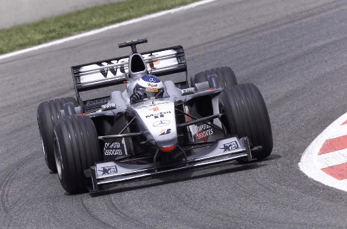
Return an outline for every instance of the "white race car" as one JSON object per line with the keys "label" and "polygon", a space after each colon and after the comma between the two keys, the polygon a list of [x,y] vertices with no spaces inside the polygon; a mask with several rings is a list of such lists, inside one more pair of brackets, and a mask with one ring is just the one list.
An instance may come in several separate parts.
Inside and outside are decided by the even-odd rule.
{"label": "white race car", "polygon": [[[228,67],[217,68],[198,73],[188,81],[186,62],[183,47],[178,46],[142,53],[137,52],[136,44],[147,43],[147,39],[139,39],[118,44],[120,48],[131,46],[132,51],[129,56],[100,61],[71,67],[76,94],[76,98],[64,98],[47,101],[40,104],[37,111],[37,117],[45,160],[48,167],[52,172],[56,172],[63,187],[69,194],[80,193],[87,191],[98,192],[107,184],[125,181],[183,169],[235,160],[242,161],[258,160],[268,157],[271,153],[273,145],[271,126],[266,106],[260,91],[252,84],[238,84],[233,71]],[[125,85],[124,91],[117,90],[111,92],[110,96],[83,100],[80,93],[115,85]],[[181,73],[186,72],[186,80],[182,82],[162,81],[160,76]]]}

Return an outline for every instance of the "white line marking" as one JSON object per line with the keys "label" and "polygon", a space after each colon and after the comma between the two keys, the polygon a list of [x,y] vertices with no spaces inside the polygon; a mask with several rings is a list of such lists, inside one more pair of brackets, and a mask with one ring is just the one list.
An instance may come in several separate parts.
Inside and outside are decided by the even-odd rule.
{"label": "white line marking", "polygon": [[[325,173],[321,170],[322,162],[318,162],[318,157],[323,156],[323,155],[318,156],[318,153],[326,139],[330,139],[332,135],[333,136],[337,137],[342,135],[343,131],[339,131],[342,123],[347,120],[347,113],[346,113],[340,117],[331,124],[319,135],[317,137],[307,148],[303,154],[301,160],[298,165],[301,171],[311,178],[317,181],[326,185],[340,190],[347,191],[347,180],[340,181]],[[336,131],[340,132],[337,136]],[[347,128],[344,124],[342,127]]]}
{"label": "white line marking", "polygon": [[184,6],[169,10],[164,11],[149,15],[138,18],[123,22],[112,25],[99,29],[93,30],[88,32],[73,36],[57,40],[47,43],[29,48],[17,51],[2,55],[0,55],[0,60],[15,56],[29,52],[49,47],[61,44],[70,41],[90,36],[104,32],[109,30],[128,25],[151,19],[159,17],[168,14],[172,14],[181,11],[194,8],[211,2],[214,2],[216,0],[204,0],[197,2]]}
{"label": "white line marking", "polygon": [[317,156],[317,164],[318,168],[326,168],[328,167],[337,165],[342,164],[347,162],[347,149],[342,149],[344,150],[341,150],[325,154]]}
{"label": "white line marking", "polygon": [[342,123],[345,121],[341,121],[343,122],[339,124],[334,127],[334,131],[329,134],[329,139],[337,138],[342,136],[347,135],[347,124],[342,125]]}

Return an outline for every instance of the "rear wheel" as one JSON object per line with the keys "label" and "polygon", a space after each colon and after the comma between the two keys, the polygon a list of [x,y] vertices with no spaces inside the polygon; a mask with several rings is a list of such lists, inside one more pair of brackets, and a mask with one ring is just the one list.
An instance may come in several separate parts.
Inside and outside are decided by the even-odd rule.
{"label": "rear wheel", "polygon": [[[204,71],[197,74],[193,77],[191,79],[191,86],[193,87],[197,84],[205,82],[209,82],[210,87],[214,87],[213,85],[217,82],[223,89],[237,85],[237,81],[236,77],[234,73],[230,67],[220,67],[222,68],[217,68]],[[207,103],[203,100],[196,100],[192,105],[193,109],[194,109],[200,114],[203,116],[207,116],[212,114],[208,111],[212,111],[212,105]],[[214,77],[209,77],[209,76],[213,76]]]}
{"label": "rear wheel", "polygon": [[89,185],[89,181],[84,174],[84,170],[88,169],[98,161],[102,161],[102,157],[97,132],[93,122],[89,117],[66,116],[57,123],[54,133],[55,147],[55,158],[57,166],[58,176],[62,186],[68,193],[73,194],[82,193],[87,191],[87,186]]}
{"label": "rear wheel", "polygon": [[256,147],[260,146],[262,148],[252,153],[253,157],[259,160],[268,157],[271,153],[273,146],[273,139],[270,121],[267,109],[263,98],[258,88],[252,84],[243,84],[224,89],[220,97],[220,105],[221,113],[226,114],[220,119],[226,128],[229,135],[237,135],[239,138],[244,137],[248,137],[251,143],[251,147]]}
{"label": "rear wheel", "polygon": [[54,156],[53,142],[53,138],[54,126],[61,117],[61,112],[59,111],[64,109],[64,104],[70,102],[72,103],[74,107],[78,106],[76,99],[71,97],[66,98],[62,98],[43,102],[38,106],[37,113],[37,119],[39,130],[44,156],[47,166],[53,173],[57,172]]}
{"label": "rear wheel", "polygon": [[218,68],[207,70],[203,72],[201,72],[195,75],[192,83],[197,84],[195,83],[200,83],[206,81],[208,81],[208,76],[211,75],[217,75],[218,80],[220,87],[225,88],[233,86],[238,84],[237,81],[235,74],[231,68],[229,67],[220,67],[222,68]]}

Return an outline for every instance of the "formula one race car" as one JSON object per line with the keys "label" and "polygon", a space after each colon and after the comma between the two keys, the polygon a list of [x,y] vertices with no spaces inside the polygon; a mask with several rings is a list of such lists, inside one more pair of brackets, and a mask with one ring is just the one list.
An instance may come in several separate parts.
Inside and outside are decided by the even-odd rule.
{"label": "formula one race car", "polygon": [[[147,39],[139,39],[118,44],[120,48],[131,46],[132,51],[130,56],[122,57],[71,67],[76,94],[76,98],[64,98],[47,101],[40,104],[37,111],[37,118],[46,163],[51,172],[56,172],[63,187],[68,193],[79,193],[87,191],[96,192],[104,188],[108,184],[130,180],[178,170],[236,160],[242,162],[264,159],[271,154],[273,144],[271,127],[268,112],[260,91],[252,84],[238,84],[233,71],[228,67],[217,68],[198,73],[188,81],[186,62],[183,47],[178,46],[142,53],[137,52],[136,44],[147,43]],[[109,87],[115,88],[123,85],[124,91],[115,90],[108,96],[84,100],[80,97],[82,92]],[[186,73],[184,81],[174,82],[170,80],[163,82],[161,76],[168,75],[176,76],[179,72]]]}

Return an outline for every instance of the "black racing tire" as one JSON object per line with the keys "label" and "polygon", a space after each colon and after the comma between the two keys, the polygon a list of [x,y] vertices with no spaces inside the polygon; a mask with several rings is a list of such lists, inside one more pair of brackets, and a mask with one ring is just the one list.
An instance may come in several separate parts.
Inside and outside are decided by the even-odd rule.
{"label": "black racing tire", "polygon": [[247,136],[251,143],[251,147],[261,146],[263,150],[252,152],[252,157],[260,160],[266,158],[271,154],[273,146],[273,139],[270,120],[268,113],[262,94],[256,86],[252,84],[240,84],[223,90],[220,97],[220,106],[221,110],[220,112],[226,114],[222,116],[221,120],[230,136],[237,135],[239,138]]}
{"label": "black racing tire", "polygon": [[193,81],[191,82],[195,83],[193,84],[203,82],[208,80],[208,76],[213,74],[217,75],[219,84],[223,89],[225,88],[234,86],[238,84],[237,81],[235,74],[231,68],[229,67],[220,67],[222,68],[217,68],[204,71],[196,74],[194,77]]}
{"label": "black racing tire", "polygon": [[76,99],[71,97],[66,98],[62,98],[43,102],[38,106],[37,113],[37,119],[42,146],[45,161],[49,170],[56,174],[57,171],[54,156],[54,149],[53,145],[54,143],[53,138],[54,126],[61,117],[61,112],[59,111],[64,109],[64,103],[72,102],[75,107],[78,106]]}
{"label": "black racing tire", "polygon": [[62,186],[68,194],[75,194],[87,192],[87,188],[91,183],[85,175],[84,170],[88,169],[97,162],[102,160],[102,156],[96,128],[92,120],[88,117],[65,116],[56,124],[54,132],[55,150],[55,158],[57,166],[58,176]]}

